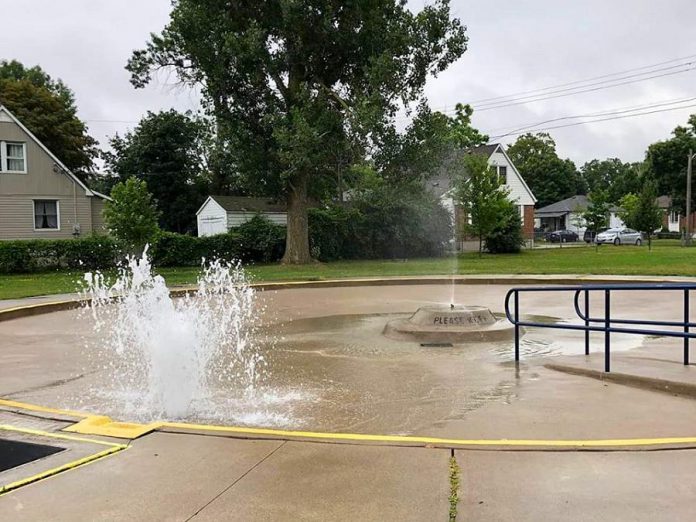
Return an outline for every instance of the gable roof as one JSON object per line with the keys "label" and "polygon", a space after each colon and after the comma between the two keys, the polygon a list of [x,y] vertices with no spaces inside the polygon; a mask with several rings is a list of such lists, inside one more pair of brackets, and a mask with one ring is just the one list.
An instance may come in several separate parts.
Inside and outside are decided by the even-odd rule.
{"label": "gable roof", "polygon": [[[590,203],[590,199],[585,195],[576,195],[560,201],[550,204],[535,211],[535,217],[559,217],[565,214],[577,212],[582,212],[586,211]],[[616,214],[620,209],[617,205],[609,205],[609,211]]]}
{"label": "gable roof", "polygon": [[4,106],[0,104],[0,113],[4,113],[17,125],[47,154],[51,157],[51,158],[62,171],[77,184],[84,189],[87,196],[94,196],[93,192],[69,169],[64,164],[25,126]]}
{"label": "gable roof", "polygon": [[492,144],[486,144],[471,148],[466,151],[475,154],[479,154],[484,155],[489,158],[501,145],[497,143]]}
{"label": "gable roof", "polygon": [[211,199],[226,211],[283,213],[287,212],[287,205],[270,198],[250,197],[228,196],[210,195],[197,212],[197,215],[205,206]]}
{"label": "gable roof", "polygon": [[[512,168],[515,174],[520,181],[522,186],[532,200],[536,203],[537,199],[523,178],[506,152],[502,144],[498,143],[491,143],[471,148],[464,151],[459,151],[458,154],[466,153],[479,154],[484,156],[489,159],[494,153],[499,152],[505,157],[508,163]],[[445,170],[426,180],[428,190],[440,199],[452,190],[452,178],[451,173]]]}
{"label": "gable roof", "polygon": [[550,214],[567,213],[579,211],[584,211],[588,208],[589,201],[586,195],[577,195],[551,204],[541,208],[534,213],[538,215]]}

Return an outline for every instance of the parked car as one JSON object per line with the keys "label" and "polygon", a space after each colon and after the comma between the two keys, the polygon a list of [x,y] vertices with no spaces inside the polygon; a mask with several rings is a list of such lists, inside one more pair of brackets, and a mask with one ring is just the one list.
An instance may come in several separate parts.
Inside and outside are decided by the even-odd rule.
{"label": "parked car", "polygon": [[596,232],[588,228],[584,231],[583,240],[587,243],[592,243],[594,240],[597,234],[602,233],[608,230],[608,228],[601,228],[595,233]]}
{"label": "parked car", "polygon": [[595,241],[600,244],[605,243],[612,243],[617,246],[623,244],[634,244],[638,246],[642,245],[642,234],[632,229],[626,228],[611,228],[597,235]]}
{"label": "parked car", "polygon": [[546,241],[553,242],[559,242],[563,243],[570,242],[575,242],[579,240],[578,234],[572,231],[568,230],[559,230],[557,231],[550,232],[545,235]]}

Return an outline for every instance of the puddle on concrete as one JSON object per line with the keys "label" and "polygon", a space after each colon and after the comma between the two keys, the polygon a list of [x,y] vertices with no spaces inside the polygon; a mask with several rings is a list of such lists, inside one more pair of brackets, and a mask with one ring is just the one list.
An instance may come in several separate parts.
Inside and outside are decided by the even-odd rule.
{"label": "puddle on concrete", "polygon": [[[421,434],[465,418],[467,414],[493,402],[509,404],[516,400],[520,385],[540,377],[529,368],[525,368],[525,379],[520,379],[518,370],[513,363],[513,341],[465,344],[448,347],[422,347],[419,343],[392,340],[382,336],[386,321],[411,314],[376,314],[372,315],[340,315],[296,320],[267,327],[261,349],[269,368],[254,396],[245,395],[242,389],[213,387],[213,396],[192,406],[196,414],[182,420],[194,422],[330,431],[405,434]],[[50,390],[40,390],[24,395],[22,400],[98,412],[118,419],[143,421],[152,420],[156,415],[129,410],[127,405],[135,402],[129,397],[109,391],[98,372]],[[537,358],[584,353],[584,333],[530,328],[522,338],[521,355],[524,364],[532,364]],[[641,346],[641,336],[615,335],[611,346],[615,351]],[[536,321],[554,323],[558,319],[549,317],[534,317]],[[602,346],[601,333],[592,341],[598,351]]]}

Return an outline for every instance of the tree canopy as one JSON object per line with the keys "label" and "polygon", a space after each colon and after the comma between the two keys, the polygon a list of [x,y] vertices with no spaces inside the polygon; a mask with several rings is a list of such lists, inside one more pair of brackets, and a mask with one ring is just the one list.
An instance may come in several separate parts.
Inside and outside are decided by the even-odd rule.
{"label": "tree canopy", "polygon": [[207,195],[207,183],[204,177],[204,143],[207,132],[205,122],[189,115],[172,110],[156,113],[148,112],[133,131],[121,136],[117,135],[110,140],[112,151],[105,153],[104,158],[108,170],[123,180],[133,177],[144,180],[153,196],[160,214],[160,226],[165,230],[182,233],[195,232],[196,224],[196,212]]}
{"label": "tree canopy", "polygon": [[611,159],[601,160],[596,159],[585,163],[581,168],[581,174],[585,182],[590,193],[599,190],[606,190],[609,201],[613,203],[618,203],[625,194],[638,192],[640,190],[642,165],[639,163],[625,163],[617,158],[609,158]]}
{"label": "tree canopy", "polygon": [[[696,154],[696,115],[691,115],[686,126],[679,126],[675,128],[670,139],[651,144],[646,153],[646,164],[648,176],[656,181],[656,190],[659,195],[668,195],[672,197],[674,207],[684,213],[686,206],[686,175],[688,156],[690,149]],[[695,208],[693,199],[691,208]]]}
{"label": "tree canopy", "polygon": [[586,187],[573,162],[568,159],[562,159],[557,155],[555,140],[547,133],[541,133],[533,134],[529,133],[518,137],[514,144],[507,148],[507,152],[512,161],[538,200],[537,206],[542,207],[563,199],[586,192]]}
{"label": "tree canopy", "polygon": [[54,80],[38,66],[27,68],[19,62],[14,61],[0,61],[0,104],[5,106],[53,153],[74,173],[84,180],[88,177],[93,167],[93,161],[98,156],[97,143],[88,133],[86,125],[77,116],[77,109],[73,92],[60,80]]}
{"label": "tree canopy", "polygon": [[[467,40],[461,21],[450,17],[449,0],[438,0],[415,13],[408,9],[405,0],[365,0],[348,3],[340,0],[278,0],[251,2],[244,0],[180,0],[174,3],[169,23],[161,33],[153,35],[144,49],[135,51],[127,66],[134,86],[141,87],[150,82],[159,69],[173,69],[182,83],[201,88],[208,109],[215,119],[218,157],[258,193],[281,195],[288,201],[288,220],[285,262],[300,263],[310,262],[307,222],[308,198],[319,197],[334,189],[336,167],[371,154],[394,129],[396,112],[421,100],[426,79],[444,70],[465,52]],[[220,163],[212,168],[219,180],[225,171]]]}
{"label": "tree canopy", "polygon": [[115,185],[111,193],[112,201],[108,201],[104,210],[104,217],[108,228],[115,237],[125,243],[134,255],[140,255],[147,244],[154,240],[159,230],[157,223],[158,217],[158,212],[152,199],[152,195],[148,192],[147,185],[144,181],[132,177]]}

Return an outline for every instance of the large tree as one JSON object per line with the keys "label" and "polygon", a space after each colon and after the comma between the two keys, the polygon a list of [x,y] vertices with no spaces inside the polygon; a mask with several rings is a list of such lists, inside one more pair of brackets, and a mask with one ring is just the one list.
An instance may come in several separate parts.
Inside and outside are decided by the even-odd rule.
{"label": "large tree", "polygon": [[14,61],[0,61],[0,103],[8,108],[28,129],[72,171],[84,180],[88,177],[93,167],[93,162],[98,154],[97,143],[88,133],[85,123],[78,118],[74,94],[61,80],[54,80],[38,66],[27,68],[19,62]]}
{"label": "large tree", "polygon": [[103,154],[108,171],[123,180],[134,177],[145,181],[155,200],[160,213],[160,226],[165,230],[183,233],[195,231],[195,213],[205,197],[207,183],[203,176],[205,165],[204,143],[207,132],[205,122],[188,114],[183,114],[173,110],[156,113],[148,112],[133,131],[121,136],[117,135],[110,140],[112,151]]}
{"label": "large tree", "polygon": [[626,194],[639,192],[641,185],[641,180],[642,164],[638,163],[625,163],[616,157],[604,160],[599,160],[595,159],[585,163],[581,168],[581,173],[584,180],[590,193],[599,190],[605,190],[608,194],[609,201],[613,203],[618,203]]}
{"label": "large tree", "polygon": [[353,155],[361,155],[394,127],[394,118],[399,109],[421,99],[427,77],[441,72],[462,55],[466,48],[465,29],[458,20],[450,17],[449,0],[437,0],[417,13],[408,10],[405,0],[271,0],[262,2],[245,0],[177,0],[174,4],[169,23],[159,35],[153,35],[144,50],[136,51],[127,65],[135,87],[145,86],[159,69],[173,69],[184,84],[201,87],[207,106],[216,119],[218,146],[225,158],[257,193],[274,193],[287,199],[288,219],[285,263],[305,263],[310,261],[307,220],[309,197],[320,198],[334,190],[336,166],[350,162]]}
{"label": "large tree", "polygon": [[586,192],[586,187],[573,162],[568,159],[563,159],[558,156],[555,142],[549,134],[545,133],[533,134],[529,133],[518,137],[514,144],[507,148],[507,152],[512,161],[535,195],[538,201],[537,206],[542,207],[563,199]]}
{"label": "large tree", "polygon": [[[684,212],[686,208],[686,189],[687,167],[689,151],[696,154],[696,115],[691,115],[686,126],[679,126],[675,128],[670,139],[654,143],[649,146],[646,155],[647,175],[656,181],[658,195],[670,195],[673,199],[673,203],[677,210]],[[691,209],[696,208],[696,191],[692,191]]]}

